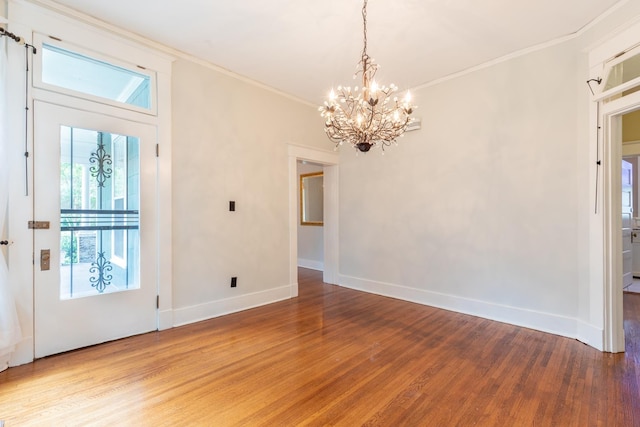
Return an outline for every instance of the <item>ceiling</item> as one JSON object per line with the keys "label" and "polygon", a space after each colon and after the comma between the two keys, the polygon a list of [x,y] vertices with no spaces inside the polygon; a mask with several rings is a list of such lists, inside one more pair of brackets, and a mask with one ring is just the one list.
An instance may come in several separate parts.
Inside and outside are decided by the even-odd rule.
{"label": "ceiling", "polygon": [[[56,2],[184,52],[314,104],[321,103],[331,86],[356,85],[352,77],[362,49],[362,33],[361,0],[118,0],[55,0]],[[394,83],[401,88],[415,87],[520,50],[575,33],[621,0],[543,0],[529,1],[493,0],[370,0],[367,8],[368,32],[368,53],[381,65],[376,78],[382,84]]]}

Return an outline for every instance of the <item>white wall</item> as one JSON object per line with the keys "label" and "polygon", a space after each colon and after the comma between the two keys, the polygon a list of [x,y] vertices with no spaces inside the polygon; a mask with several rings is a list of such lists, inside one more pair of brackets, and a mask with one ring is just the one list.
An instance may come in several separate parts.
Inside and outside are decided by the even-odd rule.
{"label": "white wall", "polygon": [[[298,227],[298,266],[322,271],[324,267],[324,241],[323,236],[324,230],[324,226],[301,226],[299,220],[297,221]],[[298,177],[302,174],[317,172],[321,172],[323,168],[322,166],[309,163],[298,162],[297,173]],[[298,201],[298,219],[300,216],[300,204]],[[298,198],[300,193],[298,178]]]}
{"label": "white wall", "polygon": [[587,323],[594,337],[602,327],[602,320],[590,310],[593,296],[589,284],[589,218],[593,209],[588,120],[587,47],[630,16],[638,15],[638,5],[629,5],[582,35],[415,92],[418,116],[422,118],[422,130],[406,134],[399,146],[388,149],[384,157],[375,152],[356,157],[350,150],[342,151],[340,190],[340,283],[352,287],[460,311],[578,338],[582,323]]}
{"label": "white wall", "polygon": [[[289,204],[287,143],[305,144],[325,148],[327,142],[315,108],[301,104],[186,60],[178,60],[173,67],[173,224],[174,248],[173,252],[174,322],[179,324],[213,316],[289,297]],[[230,288],[231,276],[238,277],[238,288]],[[228,212],[230,200],[236,201],[236,212]]]}
{"label": "white wall", "polygon": [[[373,153],[355,158],[349,151],[341,157],[341,272],[349,284],[356,278],[391,284],[387,292],[404,295],[404,287],[419,291],[425,302],[491,317],[498,305],[556,316],[577,316],[577,264],[576,241],[577,187],[575,85],[576,61],[571,46],[562,45],[506,62],[414,93],[422,121],[422,130],[407,134],[398,147],[388,149],[385,157]],[[479,301],[489,305],[477,313],[469,300]],[[367,176],[367,186],[362,185],[362,176]],[[448,297],[448,302],[439,302],[443,295]]]}

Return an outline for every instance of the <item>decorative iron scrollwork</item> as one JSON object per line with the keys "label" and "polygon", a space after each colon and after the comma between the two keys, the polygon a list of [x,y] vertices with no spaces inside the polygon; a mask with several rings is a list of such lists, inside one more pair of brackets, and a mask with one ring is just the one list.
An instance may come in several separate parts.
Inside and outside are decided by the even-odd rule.
{"label": "decorative iron scrollwork", "polygon": [[107,273],[114,269],[110,262],[106,258],[103,252],[99,252],[98,255],[97,260],[91,264],[89,271],[92,274],[98,273],[98,276],[93,276],[89,279],[92,287],[96,288],[99,293],[103,293],[107,286],[111,285],[112,275]]}
{"label": "decorative iron scrollwork", "polygon": [[113,162],[110,154],[106,152],[105,146],[102,140],[103,136],[102,133],[98,133],[98,147],[96,152],[92,153],[89,160],[92,165],[90,168],[90,173],[96,180],[99,187],[104,187],[104,184],[108,178],[110,178],[113,171],[110,166]]}

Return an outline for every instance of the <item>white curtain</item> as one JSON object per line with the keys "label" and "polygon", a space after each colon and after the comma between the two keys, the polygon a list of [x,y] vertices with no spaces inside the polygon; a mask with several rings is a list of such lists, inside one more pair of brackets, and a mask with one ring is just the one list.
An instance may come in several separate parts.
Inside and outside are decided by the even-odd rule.
{"label": "white curtain", "polygon": [[[0,361],[13,352],[16,344],[21,340],[21,332],[14,299],[8,281],[8,271],[4,253],[7,247],[3,245],[0,251]],[[5,37],[0,43],[0,240],[7,240],[5,223],[7,212],[9,186],[8,177],[8,159],[6,85],[7,58],[6,53],[7,46]],[[0,370],[7,366],[0,365]]]}

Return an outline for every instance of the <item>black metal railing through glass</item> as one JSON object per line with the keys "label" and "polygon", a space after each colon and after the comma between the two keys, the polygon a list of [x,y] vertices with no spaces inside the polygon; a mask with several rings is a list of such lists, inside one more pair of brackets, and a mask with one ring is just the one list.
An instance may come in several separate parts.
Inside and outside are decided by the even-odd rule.
{"label": "black metal railing through glass", "polygon": [[[62,251],[69,269],[69,297],[74,298],[74,269],[89,270],[79,276],[88,277],[90,285],[99,293],[103,293],[110,285],[117,283],[124,289],[128,289],[131,282],[129,275],[131,268],[127,268],[126,261],[128,257],[127,250],[127,241],[132,233],[137,233],[139,229],[139,210],[97,210],[75,209],[61,209],[61,236],[70,243]],[[113,260],[120,260],[119,264]]]}

